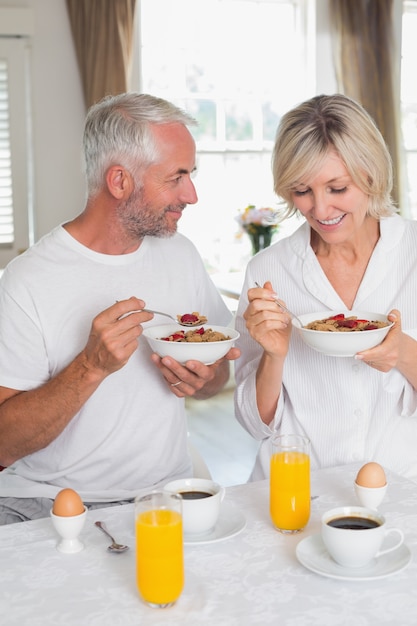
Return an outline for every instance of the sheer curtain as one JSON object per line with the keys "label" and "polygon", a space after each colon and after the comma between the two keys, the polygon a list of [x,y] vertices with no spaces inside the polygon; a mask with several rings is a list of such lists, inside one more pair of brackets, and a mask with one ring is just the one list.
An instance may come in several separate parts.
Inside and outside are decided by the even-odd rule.
{"label": "sheer curtain", "polygon": [[395,202],[399,203],[400,193],[399,185],[401,180],[399,158],[400,150],[400,104],[397,92],[396,78],[397,56],[401,52],[395,49],[394,36],[393,0],[330,0],[330,12],[335,49],[336,72],[339,91],[361,103],[374,119],[386,141],[392,157],[394,169],[394,180],[393,197]]}
{"label": "sheer curtain", "polygon": [[66,0],[67,8],[82,81],[85,103],[88,107],[106,95],[121,93],[130,89],[134,16],[136,0]]}

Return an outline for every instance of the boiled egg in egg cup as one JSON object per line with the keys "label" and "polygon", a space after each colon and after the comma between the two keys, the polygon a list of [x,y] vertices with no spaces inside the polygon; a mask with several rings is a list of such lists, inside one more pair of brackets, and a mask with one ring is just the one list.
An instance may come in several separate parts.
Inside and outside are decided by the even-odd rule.
{"label": "boiled egg in egg cup", "polygon": [[377,509],[383,500],[385,496],[387,488],[387,484],[385,472],[381,465],[375,462],[366,463],[359,471],[354,482],[354,487],[357,499],[361,505],[368,508]]}
{"label": "boiled egg in egg cup", "polygon": [[58,551],[69,554],[79,552],[84,549],[84,544],[78,539],[86,520],[87,512],[87,508],[83,503],[78,493],[71,489],[67,489],[60,490],[55,499],[54,504],[50,512],[52,523],[60,538],[56,546]]}

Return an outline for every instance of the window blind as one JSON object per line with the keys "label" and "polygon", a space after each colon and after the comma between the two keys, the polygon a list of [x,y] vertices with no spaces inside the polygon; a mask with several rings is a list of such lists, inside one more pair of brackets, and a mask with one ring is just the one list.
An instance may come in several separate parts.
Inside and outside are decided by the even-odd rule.
{"label": "window blind", "polygon": [[10,142],[10,124],[9,101],[8,76],[8,69],[7,60],[0,58],[0,245],[12,245],[14,240],[13,202],[12,187],[11,149]]}

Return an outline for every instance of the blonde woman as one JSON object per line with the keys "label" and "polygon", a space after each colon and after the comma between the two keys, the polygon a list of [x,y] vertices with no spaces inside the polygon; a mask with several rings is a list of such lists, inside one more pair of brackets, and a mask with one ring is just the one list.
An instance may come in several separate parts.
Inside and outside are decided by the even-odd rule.
{"label": "blonde woman", "polygon": [[[359,104],[342,95],[316,96],[285,114],[278,128],[273,156],[274,191],[284,204],[283,217],[298,213],[305,219],[296,232],[255,256],[249,263],[237,315],[237,328],[241,334],[239,345],[242,355],[236,364],[237,386],[235,400],[237,420],[261,443],[252,479],[265,478],[269,472],[269,439],[275,432],[304,434],[311,440],[312,466],[316,468],[373,460],[403,475],[417,479],[417,344],[417,279],[417,222],[404,219],[397,214],[391,199],[392,175],[391,159],[381,134],[368,114]],[[389,318],[396,323],[380,346],[349,358],[328,357],[309,348],[291,330],[290,317],[273,302],[275,296],[298,314],[327,310],[364,310],[389,313]]]}

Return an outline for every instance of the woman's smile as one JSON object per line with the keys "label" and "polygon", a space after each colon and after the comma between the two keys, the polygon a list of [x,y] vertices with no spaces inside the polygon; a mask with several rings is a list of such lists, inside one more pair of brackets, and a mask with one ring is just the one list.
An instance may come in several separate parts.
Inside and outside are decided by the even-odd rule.
{"label": "woman's smile", "polygon": [[324,226],[331,226],[338,225],[343,220],[346,215],[346,213],[342,215],[341,216],[326,220],[322,220],[316,219],[318,223]]}

